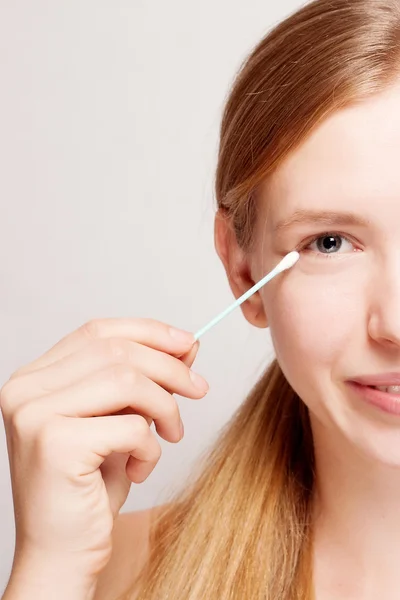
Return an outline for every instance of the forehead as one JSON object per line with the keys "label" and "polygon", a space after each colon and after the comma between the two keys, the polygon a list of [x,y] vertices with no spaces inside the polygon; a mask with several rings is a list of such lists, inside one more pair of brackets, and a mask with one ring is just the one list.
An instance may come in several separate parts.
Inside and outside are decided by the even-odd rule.
{"label": "forehead", "polygon": [[384,202],[400,211],[400,81],[384,92],[359,104],[336,112],[319,125],[297,149],[288,156],[278,169],[261,188],[261,211],[268,209],[268,221],[288,217],[294,210],[312,208],[345,210],[350,208],[367,216],[375,216],[377,205]]}

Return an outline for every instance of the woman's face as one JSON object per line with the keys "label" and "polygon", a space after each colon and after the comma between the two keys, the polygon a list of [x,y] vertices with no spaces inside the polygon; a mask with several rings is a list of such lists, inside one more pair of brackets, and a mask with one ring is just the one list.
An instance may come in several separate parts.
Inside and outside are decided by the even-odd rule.
{"label": "woman's face", "polygon": [[[258,219],[256,269],[260,280],[290,251],[297,249],[302,257],[293,268],[277,277],[260,291],[277,358],[290,384],[309,407],[313,426],[343,436],[363,452],[387,464],[400,465],[400,415],[389,414],[363,401],[347,382],[361,376],[400,371],[400,85],[364,104],[338,112],[323,123],[286,161],[262,190],[262,212]],[[304,212],[302,219],[289,225],[281,224]]]}

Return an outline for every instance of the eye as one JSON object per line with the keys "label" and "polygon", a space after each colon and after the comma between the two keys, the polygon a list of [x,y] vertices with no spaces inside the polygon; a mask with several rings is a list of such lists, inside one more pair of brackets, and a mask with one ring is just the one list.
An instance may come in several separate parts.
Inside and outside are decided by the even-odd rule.
{"label": "eye", "polygon": [[[307,251],[315,254],[315,258],[332,258],[332,254],[343,254],[343,252],[338,252],[344,247],[346,251],[346,242],[350,247],[349,252],[354,252],[354,245],[347,237],[337,233],[336,231],[331,233],[327,233],[317,236],[315,236],[311,239],[306,240],[297,250],[300,251]],[[312,248],[314,243],[314,248]],[[344,240],[344,243],[341,241]]]}

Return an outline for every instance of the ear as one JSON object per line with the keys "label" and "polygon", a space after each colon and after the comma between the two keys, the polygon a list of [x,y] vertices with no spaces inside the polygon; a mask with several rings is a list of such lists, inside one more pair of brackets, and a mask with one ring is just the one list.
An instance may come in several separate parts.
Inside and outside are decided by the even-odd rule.
{"label": "ear", "polygon": [[[225,268],[229,283],[232,291],[236,299],[237,299],[254,286],[257,282],[253,280],[251,273],[251,257],[240,248],[230,219],[228,218],[226,209],[220,208],[216,214],[214,228],[214,241],[216,250]],[[258,290],[249,299],[242,303],[240,307],[247,321],[258,328],[264,328],[268,327],[268,322],[261,296]]]}

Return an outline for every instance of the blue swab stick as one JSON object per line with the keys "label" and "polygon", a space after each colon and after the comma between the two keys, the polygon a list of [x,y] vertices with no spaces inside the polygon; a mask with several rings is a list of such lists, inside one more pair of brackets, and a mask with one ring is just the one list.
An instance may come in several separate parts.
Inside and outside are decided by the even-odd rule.
{"label": "blue swab stick", "polygon": [[194,335],[196,341],[206,332],[219,322],[225,317],[232,312],[235,308],[239,306],[263,286],[270,281],[276,276],[282,272],[290,268],[296,264],[300,257],[300,255],[297,251],[293,251],[285,256],[281,262],[266,276],[258,283],[249,290],[224,311],[212,320],[205,326],[196,333]]}

